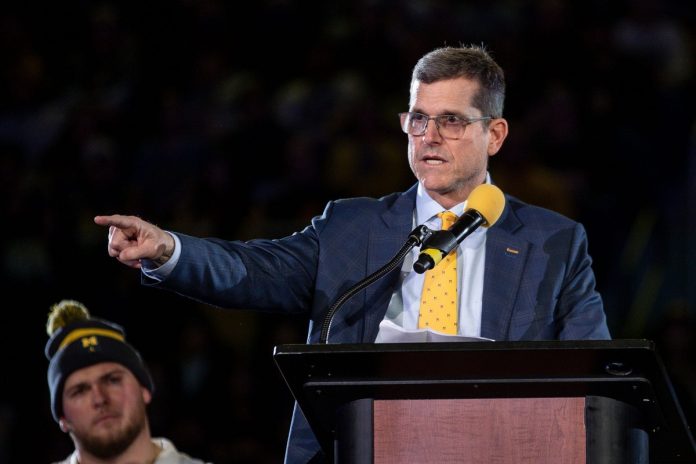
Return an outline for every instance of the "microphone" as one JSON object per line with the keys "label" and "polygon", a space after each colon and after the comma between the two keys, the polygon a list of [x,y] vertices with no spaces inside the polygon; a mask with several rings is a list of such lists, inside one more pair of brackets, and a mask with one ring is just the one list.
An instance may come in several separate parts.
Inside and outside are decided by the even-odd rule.
{"label": "microphone", "polygon": [[320,335],[320,344],[327,344],[332,321],[339,308],[349,299],[359,292],[391,272],[398,267],[405,257],[415,246],[424,244],[426,239],[431,236],[432,232],[427,226],[420,225],[410,233],[406,242],[392,259],[386,264],[351,287],[335,301],[329,309],[324,319]]}
{"label": "microphone", "polygon": [[418,258],[413,266],[414,271],[421,274],[428,270],[433,268],[468,236],[481,226],[490,227],[501,217],[505,204],[505,196],[499,188],[491,184],[481,184],[472,191],[468,197],[466,210],[449,229],[435,232],[424,242]]}

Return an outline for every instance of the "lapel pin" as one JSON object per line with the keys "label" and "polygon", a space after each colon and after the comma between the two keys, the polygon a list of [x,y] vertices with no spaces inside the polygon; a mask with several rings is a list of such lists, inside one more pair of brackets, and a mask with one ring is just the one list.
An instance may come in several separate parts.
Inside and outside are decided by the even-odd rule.
{"label": "lapel pin", "polygon": [[510,254],[517,255],[519,254],[519,250],[508,247],[506,247],[506,253]]}

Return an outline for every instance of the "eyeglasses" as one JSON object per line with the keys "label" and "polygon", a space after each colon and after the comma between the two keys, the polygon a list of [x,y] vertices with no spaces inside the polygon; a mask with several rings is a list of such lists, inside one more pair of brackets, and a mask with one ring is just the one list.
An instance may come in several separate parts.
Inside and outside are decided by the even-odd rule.
{"label": "eyeglasses", "polygon": [[402,130],[409,135],[418,136],[425,134],[429,121],[434,119],[437,129],[442,137],[452,139],[457,139],[463,136],[466,128],[470,124],[478,121],[491,120],[493,117],[465,118],[449,114],[430,116],[421,113],[413,112],[403,112],[398,114],[400,118],[401,126]]}

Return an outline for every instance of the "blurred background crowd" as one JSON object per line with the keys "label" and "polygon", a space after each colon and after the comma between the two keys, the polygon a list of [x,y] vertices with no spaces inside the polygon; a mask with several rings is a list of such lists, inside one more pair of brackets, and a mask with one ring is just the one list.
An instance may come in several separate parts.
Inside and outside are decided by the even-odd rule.
{"label": "blurred background crowd", "polygon": [[690,2],[654,0],[583,1],[359,0],[344,2],[181,0],[166,2],[82,1],[66,2],[10,2],[0,14],[0,214],[0,280],[6,303],[0,317],[4,373],[0,382],[0,462],[49,462],[67,455],[73,446],[51,418],[46,380],[45,321],[50,305],[64,298],[82,300],[95,315],[120,323],[151,367],[158,387],[150,412],[153,435],[169,437],[184,452],[219,463],[278,463],[282,458],[293,401],[271,358],[274,345],[305,342],[305,319],[211,308],[162,291],[140,287],[139,274],[106,256],[107,231],[92,223],[95,214],[136,214],[165,228],[196,235],[240,239],[279,237],[301,229],[332,199],[351,196],[377,196],[406,189],[415,183],[406,160],[406,136],[399,131],[397,112],[407,110],[410,70],[420,56],[438,45],[484,44],[507,73],[508,88],[505,112],[511,135],[490,166],[493,179],[505,192],[564,214],[586,225],[596,274],[614,338],[649,338],[656,342],[689,420],[696,424],[695,330],[696,286],[696,8]]}

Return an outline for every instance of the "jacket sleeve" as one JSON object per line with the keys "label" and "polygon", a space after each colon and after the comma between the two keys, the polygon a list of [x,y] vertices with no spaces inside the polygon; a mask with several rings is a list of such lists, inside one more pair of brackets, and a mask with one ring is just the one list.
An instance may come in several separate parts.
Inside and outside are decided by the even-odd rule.
{"label": "jacket sleeve", "polygon": [[581,224],[576,224],[573,233],[573,238],[569,249],[568,264],[558,301],[558,318],[560,325],[559,339],[563,340],[582,339],[609,339],[610,335],[607,325],[601,297],[595,288],[596,283],[594,273],[591,266],[592,261],[588,251],[588,245],[586,232]]}
{"label": "jacket sleeve", "polygon": [[289,313],[304,313],[309,310],[314,295],[320,248],[318,235],[331,214],[332,206],[330,202],[322,215],[313,219],[312,224],[301,231],[280,239],[261,239],[246,241],[231,241],[214,238],[199,238],[177,233],[182,245],[180,258],[173,270],[165,279],[159,282],[143,277],[143,284],[168,290],[204,303],[223,308],[237,308]]}

